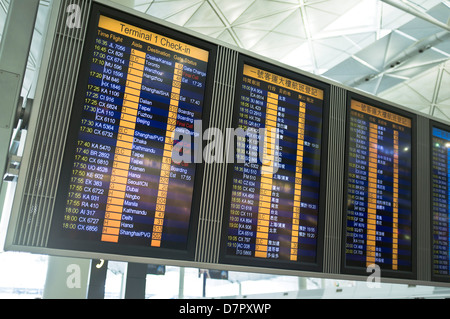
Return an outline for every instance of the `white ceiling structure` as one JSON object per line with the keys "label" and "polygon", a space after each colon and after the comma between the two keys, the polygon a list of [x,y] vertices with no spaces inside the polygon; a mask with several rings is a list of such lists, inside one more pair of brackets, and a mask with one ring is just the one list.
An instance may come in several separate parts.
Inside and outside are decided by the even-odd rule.
{"label": "white ceiling structure", "polygon": [[326,77],[349,86],[354,87],[418,111],[450,120],[450,25],[450,2],[435,0],[280,0],[130,0],[126,1],[114,0],[147,14],[173,23],[305,71]]}
{"label": "white ceiling structure", "polygon": [[[298,69],[316,74],[364,91],[415,110],[450,121],[450,0],[110,0],[144,13],[283,63]],[[23,95],[30,95],[39,63],[39,53],[42,46],[42,34],[50,0],[42,0],[28,66],[28,72],[24,85]],[[0,40],[8,6],[10,0],[0,0]]]}

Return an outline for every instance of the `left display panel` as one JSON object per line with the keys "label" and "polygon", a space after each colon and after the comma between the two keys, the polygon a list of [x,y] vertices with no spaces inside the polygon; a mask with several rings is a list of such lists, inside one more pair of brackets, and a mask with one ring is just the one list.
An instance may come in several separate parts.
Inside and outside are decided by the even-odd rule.
{"label": "left display panel", "polygon": [[[207,127],[207,123],[213,61],[215,57],[215,46],[197,39],[118,11],[98,5],[93,5],[87,33],[75,100],[72,111],[63,163],[48,244],[50,248],[161,258],[193,259],[202,171],[201,163],[187,160],[192,145],[183,145],[184,141],[174,139],[181,134],[194,135],[194,120],[203,121],[203,127]],[[172,152],[183,152],[183,162],[173,161]]]}

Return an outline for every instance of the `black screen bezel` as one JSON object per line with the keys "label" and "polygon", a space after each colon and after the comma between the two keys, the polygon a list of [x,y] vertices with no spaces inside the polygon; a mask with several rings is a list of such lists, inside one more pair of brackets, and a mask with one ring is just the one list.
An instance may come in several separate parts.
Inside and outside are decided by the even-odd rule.
{"label": "black screen bezel", "polygon": [[330,85],[294,72],[242,54],[239,54],[238,71],[235,84],[236,91],[234,98],[232,125],[233,128],[238,127],[240,98],[239,93],[242,82],[244,64],[246,64],[305,84],[323,90],[322,130],[320,172],[319,206],[318,217],[318,234],[316,252],[316,263],[306,263],[299,261],[290,261],[260,258],[249,256],[235,256],[227,254],[227,237],[231,203],[232,191],[232,184],[234,164],[229,162],[228,167],[226,181],[226,188],[219,257],[219,262],[223,264],[228,264],[254,267],[271,268],[291,270],[322,272],[323,268],[324,236],[325,209],[327,170],[328,142],[328,130],[330,98]]}
{"label": "black screen bezel", "polygon": [[389,270],[380,268],[380,273],[381,277],[405,279],[415,279],[417,276],[417,263],[416,259],[417,241],[416,237],[417,231],[417,200],[416,175],[417,159],[416,151],[417,131],[416,126],[417,120],[416,115],[368,97],[349,91],[347,92],[346,109],[345,158],[344,177],[342,219],[341,258],[341,273],[348,275],[358,275],[367,276],[371,274],[373,270],[369,270],[363,267],[346,266],[346,245],[347,207],[349,158],[350,132],[350,123],[351,101],[354,100],[397,114],[411,119],[411,175],[411,189],[412,193],[411,206],[411,272]]}
{"label": "black screen bezel", "polygon": [[80,105],[84,105],[85,94],[89,78],[89,73],[98,23],[100,15],[104,15],[131,25],[154,32],[208,51],[209,55],[202,119],[202,129],[206,130],[209,126],[209,119],[217,49],[216,45],[144,19],[97,3],[93,3],[87,28],[75,96],[73,103],[61,170],[47,247],[50,248],[91,253],[93,258],[99,253],[127,256],[172,259],[192,261],[194,257],[197,234],[204,167],[204,163],[196,163],[196,170],[194,180],[194,187],[186,248],[182,250],[152,247],[146,247],[104,242],[96,242],[84,240],[71,240],[61,237],[62,233],[61,227],[64,215],[64,211],[75,150],[75,144],[77,140],[82,111]]}

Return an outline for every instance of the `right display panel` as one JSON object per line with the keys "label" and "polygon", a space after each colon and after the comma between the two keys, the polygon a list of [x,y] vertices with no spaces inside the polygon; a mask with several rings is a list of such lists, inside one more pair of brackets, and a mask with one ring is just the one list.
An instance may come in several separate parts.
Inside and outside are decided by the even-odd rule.
{"label": "right display panel", "polygon": [[384,104],[355,95],[349,94],[348,102],[345,193],[343,229],[343,272],[349,274],[367,274],[378,268],[381,276],[401,278],[413,278],[415,269],[414,264],[413,203],[414,199],[413,152],[413,116]]}
{"label": "right display panel", "polygon": [[431,129],[431,216],[432,220],[431,224],[432,242],[432,274],[433,280],[450,282],[450,256],[449,252],[450,234],[449,228],[450,224],[449,218],[450,198],[450,127],[440,124],[436,122],[432,122]]}

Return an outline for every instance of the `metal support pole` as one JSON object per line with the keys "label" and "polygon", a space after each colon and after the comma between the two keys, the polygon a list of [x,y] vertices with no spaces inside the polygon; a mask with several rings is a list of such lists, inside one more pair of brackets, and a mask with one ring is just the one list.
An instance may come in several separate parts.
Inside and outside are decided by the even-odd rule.
{"label": "metal support pole", "polygon": [[185,269],[184,267],[180,267],[179,287],[179,291],[178,296],[179,299],[183,299],[184,297],[184,283],[185,273]]}
{"label": "metal support pole", "polygon": [[88,288],[87,299],[104,299],[105,291],[105,286],[106,278],[107,274],[108,262],[104,260],[92,260],[91,263],[89,282]]}
{"label": "metal support pole", "polygon": [[[0,45],[0,95],[1,99],[0,108],[0,149],[2,150],[0,157],[0,188],[4,187],[3,179],[8,163],[9,151],[12,133],[21,90],[26,70],[32,38],[39,6],[39,0],[11,0],[5,25],[4,31]],[[4,201],[0,201],[0,217],[1,215]]]}
{"label": "metal support pole", "polygon": [[206,288],[207,278],[207,274],[206,270],[203,274],[203,278],[202,281],[203,279],[202,290],[202,297],[205,298],[206,298]]}
{"label": "metal support pole", "polygon": [[147,264],[135,263],[130,263],[129,261],[127,271],[126,286],[125,295],[125,299],[145,299],[146,278],[147,272]]}

